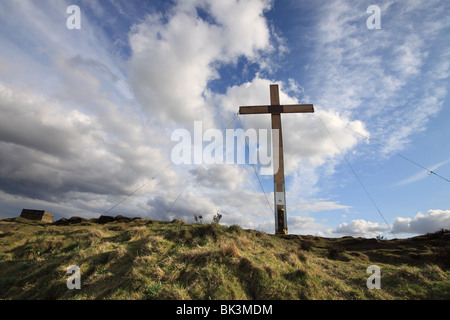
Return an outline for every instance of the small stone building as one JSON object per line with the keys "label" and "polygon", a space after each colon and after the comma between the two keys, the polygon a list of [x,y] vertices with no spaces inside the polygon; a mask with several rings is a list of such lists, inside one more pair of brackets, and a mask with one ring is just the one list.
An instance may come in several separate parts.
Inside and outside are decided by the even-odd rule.
{"label": "small stone building", "polygon": [[46,211],[44,210],[23,209],[21,213],[20,217],[25,218],[30,220],[34,220],[53,223],[54,216]]}

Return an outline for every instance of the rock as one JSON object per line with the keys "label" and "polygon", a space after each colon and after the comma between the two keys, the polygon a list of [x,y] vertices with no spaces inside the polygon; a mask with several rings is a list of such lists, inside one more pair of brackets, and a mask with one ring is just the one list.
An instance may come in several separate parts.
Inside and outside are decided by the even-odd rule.
{"label": "rock", "polygon": [[75,216],[68,219],[64,218],[62,218],[53,223],[56,225],[64,225],[79,224],[87,222],[89,222],[89,220],[87,219]]}
{"label": "rock", "polygon": [[64,218],[63,218],[59,220],[54,223],[56,225],[69,225],[74,224],[93,223],[104,224],[114,222],[125,223],[129,223],[136,220],[142,220],[141,218],[135,217],[137,218],[132,218],[120,215],[116,216],[116,217],[104,215],[101,215],[99,218],[95,218],[87,219],[79,217],[72,217],[68,219]]}
{"label": "rock", "polygon": [[132,218],[120,215],[119,215],[114,218],[114,221],[119,222],[129,223],[130,222],[134,219]]}
{"label": "rock", "polygon": [[68,225],[69,223],[68,224],[68,219],[64,218],[62,218],[58,220],[53,223],[55,225]]}
{"label": "rock", "polygon": [[54,216],[47,212],[48,211],[43,210],[23,209],[21,213],[20,217],[31,220],[53,223]]}
{"label": "rock", "polygon": [[99,225],[100,224],[104,224],[109,223],[115,221],[115,218],[111,216],[101,215],[98,220]]}

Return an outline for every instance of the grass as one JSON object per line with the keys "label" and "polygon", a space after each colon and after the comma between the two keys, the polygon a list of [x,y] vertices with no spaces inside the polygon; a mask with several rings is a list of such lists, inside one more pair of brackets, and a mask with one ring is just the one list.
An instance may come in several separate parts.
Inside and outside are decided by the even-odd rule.
{"label": "grass", "polygon": [[[292,235],[276,236],[253,230],[244,230],[236,225],[228,227],[217,224],[187,224],[181,221],[166,222],[141,219],[135,219],[130,222],[114,222],[99,224],[89,220],[77,224],[61,225],[29,221],[21,218],[0,219],[0,299],[123,299],[140,300],[169,299],[280,299],[319,299],[450,299],[450,232],[446,230],[409,239],[387,240],[356,238],[328,238]],[[81,271],[81,290],[69,290],[65,284],[69,276],[66,271],[70,265],[78,265]],[[365,284],[369,276],[366,271],[371,264],[381,268],[381,290],[369,290]]]}

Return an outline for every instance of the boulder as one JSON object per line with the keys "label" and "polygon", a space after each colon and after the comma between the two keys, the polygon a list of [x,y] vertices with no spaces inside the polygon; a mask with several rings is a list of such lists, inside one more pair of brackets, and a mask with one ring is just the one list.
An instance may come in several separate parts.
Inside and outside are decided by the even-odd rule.
{"label": "boulder", "polygon": [[111,216],[101,215],[98,219],[98,223],[100,224],[104,224],[109,223],[115,221],[115,218]]}
{"label": "boulder", "polygon": [[21,213],[20,217],[31,220],[53,223],[54,216],[46,211],[44,210],[24,209],[23,209]]}

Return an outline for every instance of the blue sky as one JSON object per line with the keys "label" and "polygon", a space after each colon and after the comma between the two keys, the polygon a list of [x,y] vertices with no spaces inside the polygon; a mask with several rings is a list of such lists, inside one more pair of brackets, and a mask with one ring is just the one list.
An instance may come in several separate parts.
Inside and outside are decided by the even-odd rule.
{"label": "blue sky", "polygon": [[[192,223],[195,214],[202,214],[208,222],[217,211],[223,215],[221,222],[273,233],[273,178],[259,175],[264,193],[251,165],[171,165],[172,133],[179,128],[193,129],[194,121],[202,121],[204,130],[240,127],[235,115],[241,105],[269,104],[269,84],[279,83],[281,103],[313,103],[316,114],[283,114],[288,225],[289,233],[338,237],[347,235],[369,237],[406,237],[450,227],[450,185],[447,180],[428,174],[420,165],[450,180],[449,118],[450,36],[450,4],[446,1],[366,1],[344,0],[329,1],[211,0],[159,1],[5,1],[0,2],[0,112],[0,217],[18,216],[22,208],[44,208],[57,218],[75,216],[98,217],[129,195],[134,194],[107,213],[165,220],[178,218]],[[270,117],[263,115],[239,116],[246,129],[270,128]],[[80,7],[81,29],[69,30],[66,25],[70,4]],[[373,15],[366,10],[371,4],[380,7],[381,29],[369,29],[366,22]]]}

